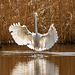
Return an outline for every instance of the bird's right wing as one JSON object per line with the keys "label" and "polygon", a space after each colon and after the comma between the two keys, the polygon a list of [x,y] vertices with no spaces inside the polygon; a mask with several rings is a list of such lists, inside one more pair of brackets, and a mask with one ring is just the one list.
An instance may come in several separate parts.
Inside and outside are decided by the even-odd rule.
{"label": "bird's right wing", "polygon": [[41,36],[41,38],[39,42],[40,42],[40,50],[46,50],[51,48],[58,40],[58,35],[56,29],[53,25],[53,23],[50,27],[49,31],[47,31],[49,32]]}
{"label": "bird's right wing", "polygon": [[13,38],[18,45],[24,45],[31,44],[31,41],[32,43],[34,33],[31,33],[24,24],[22,27],[18,21],[18,25],[17,23],[12,25],[9,27],[9,31],[10,31]]}

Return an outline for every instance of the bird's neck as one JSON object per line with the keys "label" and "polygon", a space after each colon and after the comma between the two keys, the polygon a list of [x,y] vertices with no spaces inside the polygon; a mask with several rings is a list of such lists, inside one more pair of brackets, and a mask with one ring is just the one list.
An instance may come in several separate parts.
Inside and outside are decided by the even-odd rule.
{"label": "bird's neck", "polygon": [[37,15],[35,15],[35,29],[36,35],[38,33],[37,28]]}

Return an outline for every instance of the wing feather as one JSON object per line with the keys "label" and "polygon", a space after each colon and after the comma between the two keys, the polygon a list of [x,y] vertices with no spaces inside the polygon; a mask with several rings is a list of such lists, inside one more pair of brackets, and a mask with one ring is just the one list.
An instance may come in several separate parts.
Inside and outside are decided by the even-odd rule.
{"label": "wing feather", "polygon": [[45,34],[41,36],[41,38],[39,42],[40,42],[40,50],[50,49],[58,40],[58,35],[56,29],[53,25],[53,23],[50,27],[50,28],[48,32],[48,33]]}
{"label": "wing feather", "polygon": [[18,25],[17,23],[12,25],[9,27],[9,31],[10,31],[13,38],[18,45],[24,45],[31,44],[31,43],[33,39],[33,33],[30,32],[24,24],[22,27],[18,21]]}

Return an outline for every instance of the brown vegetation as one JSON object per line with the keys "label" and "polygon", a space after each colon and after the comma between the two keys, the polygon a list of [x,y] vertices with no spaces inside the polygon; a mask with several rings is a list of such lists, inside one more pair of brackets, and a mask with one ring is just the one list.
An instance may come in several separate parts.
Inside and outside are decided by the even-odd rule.
{"label": "brown vegetation", "polygon": [[74,42],[75,40],[75,0],[1,0],[0,5],[0,39],[3,43],[3,40],[6,44],[9,40],[11,43],[13,39],[12,38],[9,32],[9,26],[14,23],[20,22],[22,26],[23,25],[26,25],[28,29],[32,32],[34,32],[35,26],[34,13],[37,12],[38,14],[38,32],[41,33],[46,33],[48,31],[49,27],[53,22],[57,30],[59,37],[59,41],[57,42],[61,43],[70,42]]}

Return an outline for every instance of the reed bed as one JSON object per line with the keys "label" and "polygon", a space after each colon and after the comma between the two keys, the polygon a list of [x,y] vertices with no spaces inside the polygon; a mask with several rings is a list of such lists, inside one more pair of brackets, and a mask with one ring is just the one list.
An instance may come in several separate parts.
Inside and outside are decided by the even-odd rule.
{"label": "reed bed", "polygon": [[0,44],[1,42],[6,43],[14,43],[14,41],[11,36],[9,32],[9,27],[11,24],[20,22],[22,26],[23,25],[26,25],[28,29],[32,32],[35,32],[35,20],[34,13],[37,12],[38,14],[37,21],[38,19],[38,32],[42,34],[47,32],[51,24],[54,23],[55,28],[56,27],[58,34],[59,38],[58,43],[68,43],[66,42],[74,43],[75,41],[75,0],[1,0],[0,5]]}

